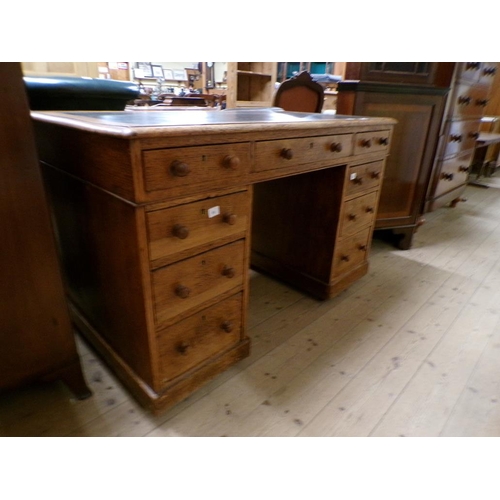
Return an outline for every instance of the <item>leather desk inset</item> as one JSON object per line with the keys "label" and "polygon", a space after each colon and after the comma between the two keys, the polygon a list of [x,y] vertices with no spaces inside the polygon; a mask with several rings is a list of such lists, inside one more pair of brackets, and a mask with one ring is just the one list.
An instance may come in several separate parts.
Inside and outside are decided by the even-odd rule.
{"label": "leather desk inset", "polygon": [[395,121],[389,118],[370,118],[285,112],[272,109],[152,113],[108,112],[33,112],[41,160],[55,218],[73,321],[142,404],[157,412],[176,403],[249,353],[246,325],[250,265],[324,300],[336,295],[365,274],[384,166]]}

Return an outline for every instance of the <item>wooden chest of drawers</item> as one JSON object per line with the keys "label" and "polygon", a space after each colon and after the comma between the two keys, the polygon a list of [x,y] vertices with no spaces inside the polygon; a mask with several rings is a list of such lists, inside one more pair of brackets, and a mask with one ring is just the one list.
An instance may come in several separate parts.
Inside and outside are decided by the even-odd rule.
{"label": "wooden chest of drawers", "polygon": [[140,113],[33,113],[44,174],[55,218],[73,320],[141,403],[155,411],[165,410],[249,353],[246,319],[249,287],[248,272],[250,264],[324,300],[337,294],[367,272],[369,251],[382,177],[394,119],[352,118],[279,112],[265,109],[191,112]]}
{"label": "wooden chest of drawers", "polygon": [[443,124],[432,176],[430,180],[426,200],[425,211],[431,211],[448,204],[454,205],[461,200],[461,196],[467,184],[476,141],[479,135],[480,121],[486,107],[494,76],[497,70],[497,63],[464,63],[457,63],[452,88],[447,106],[446,118]]}

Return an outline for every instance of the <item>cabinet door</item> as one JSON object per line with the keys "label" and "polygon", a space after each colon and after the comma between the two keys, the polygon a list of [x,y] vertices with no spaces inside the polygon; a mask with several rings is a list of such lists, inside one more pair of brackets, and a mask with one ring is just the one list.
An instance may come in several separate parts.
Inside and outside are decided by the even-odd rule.
{"label": "cabinet door", "polygon": [[368,116],[393,117],[398,122],[394,129],[389,156],[387,160],[381,193],[377,218],[377,228],[391,227],[416,224],[416,219],[422,212],[423,201],[430,172],[444,106],[444,95],[406,94],[375,92],[363,92],[357,95],[354,114]]}

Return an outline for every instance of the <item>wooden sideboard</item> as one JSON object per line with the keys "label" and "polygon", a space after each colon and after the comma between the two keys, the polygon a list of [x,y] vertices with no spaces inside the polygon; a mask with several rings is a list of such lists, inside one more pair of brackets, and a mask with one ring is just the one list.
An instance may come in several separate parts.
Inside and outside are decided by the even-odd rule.
{"label": "wooden sideboard", "polygon": [[41,162],[55,217],[73,320],[139,401],[156,413],[182,400],[212,377],[248,355],[250,346],[246,328],[250,265],[324,300],[334,296],[365,274],[385,162],[395,121],[390,118],[336,117],[332,115],[282,112],[272,109],[146,113],[114,112],[33,112]]}

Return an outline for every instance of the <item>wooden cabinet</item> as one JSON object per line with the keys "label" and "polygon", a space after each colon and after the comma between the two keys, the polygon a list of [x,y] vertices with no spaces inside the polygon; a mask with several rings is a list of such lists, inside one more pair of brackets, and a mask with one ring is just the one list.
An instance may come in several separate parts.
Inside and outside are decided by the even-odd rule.
{"label": "wooden cabinet", "polygon": [[481,119],[488,104],[494,78],[497,71],[497,63],[479,62],[462,62],[457,64],[449,99],[445,119],[440,130],[440,137],[438,149],[435,157],[433,174],[429,182],[425,210],[431,211],[446,205],[454,206],[463,199],[462,195],[467,184],[474,154],[474,150],[481,126]]}
{"label": "wooden cabinet", "polygon": [[[355,81],[343,81],[338,84],[337,114],[350,115],[391,117],[397,120],[392,139],[391,152],[386,165],[375,228],[389,234],[399,248],[406,249],[411,246],[413,234],[422,222],[422,217],[426,192],[433,164],[434,153],[437,146],[442,117],[444,112],[448,88],[406,84],[400,85],[386,83]],[[366,138],[365,146],[359,144],[360,149],[369,144],[371,148],[383,147],[377,138]]]}
{"label": "wooden cabinet", "polygon": [[271,106],[275,90],[275,86],[277,79],[277,68],[275,62],[227,62],[227,108],[248,107],[262,107]]}
{"label": "wooden cabinet", "polygon": [[16,63],[0,63],[0,86],[2,93],[0,109],[0,226],[2,237],[0,248],[0,275],[1,279],[0,296],[0,390],[11,389],[26,383],[43,380],[62,379],[78,398],[85,398],[91,395],[84,381],[64,293],[55,240],[39,166],[26,94],[20,65]]}
{"label": "wooden cabinet", "polygon": [[[102,112],[34,113],[41,157],[55,215],[73,320],[141,403],[155,411],[165,410],[250,353],[246,322],[249,288],[249,265],[271,274],[321,299],[331,298],[367,273],[371,240],[384,166],[391,142],[394,120],[381,118],[347,119],[321,114],[303,116],[266,109],[229,110],[222,112],[106,113]],[[366,141],[374,141],[373,149],[366,146]]]}
{"label": "wooden cabinet", "polygon": [[99,78],[99,74],[98,67],[99,63],[95,62],[22,62],[22,71],[25,76],[66,76]]}

